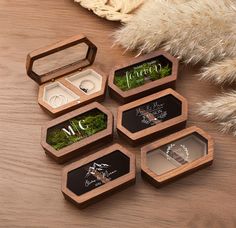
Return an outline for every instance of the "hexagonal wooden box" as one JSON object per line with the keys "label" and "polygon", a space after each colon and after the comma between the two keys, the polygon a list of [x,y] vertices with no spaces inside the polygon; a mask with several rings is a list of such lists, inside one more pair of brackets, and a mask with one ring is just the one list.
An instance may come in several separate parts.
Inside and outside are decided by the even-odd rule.
{"label": "hexagonal wooden box", "polygon": [[88,67],[93,64],[97,51],[97,47],[87,38],[81,35],[77,35],[51,45],[36,50],[28,54],[26,67],[28,76],[40,85],[39,88],[38,102],[44,110],[53,116],[58,116],[75,109],[81,106],[92,102],[93,101],[100,101],[104,100],[107,81],[107,75],[96,66]]}
{"label": "hexagonal wooden box", "polygon": [[42,127],[42,131],[41,144],[47,154],[59,163],[65,162],[77,156],[81,155],[94,148],[98,148],[98,147],[107,143],[111,141],[113,137],[113,116],[111,112],[106,108],[100,104],[96,102],[94,102],[62,116],[50,121]]}
{"label": "hexagonal wooden box", "polygon": [[145,142],[150,141],[158,137],[162,137],[173,132],[184,128],[187,120],[188,113],[188,109],[187,100],[175,91],[171,89],[167,89],[165,90],[151,95],[130,103],[123,105],[118,108],[117,123],[117,130],[120,135],[127,140],[130,144],[135,146]]}
{"label": "hexagonal wooden box", "polygon": [[158,187],[162,185],[170,182],[184,175],[192,172],[212,164],[213,160],[214,143],[211,137],[206,132],[199,128],[194,126],[183,130],[147,145],[141,148],[141,173],[144,178],[154,185]]}
{"label": "hexagonal wooden box", "polygon": [[109,84],[109,90],[110,96],[116,100],[121,103],[126,103],[131,102],[138,99],[156,92],[169,88],[175,88],[175,82],[177,78],[179,62],[177,58],[162,50],[161,50],[139,57],[136,59],[126,63],[122,65],[117,66],[110,72],[108,86]]}
{"label": "hexagonal wooden box", "polygon": [[62,173],[62,192],[65,198],[77,205],[80,209],[92,203],[95,202],[116,191],[124,188],[134,183],[136,174],[135,171],[135,155],[131,153],[126,149],[118,144],[113,144],[113,145],[96,153],[85,158],[77,161],[65,167]]}

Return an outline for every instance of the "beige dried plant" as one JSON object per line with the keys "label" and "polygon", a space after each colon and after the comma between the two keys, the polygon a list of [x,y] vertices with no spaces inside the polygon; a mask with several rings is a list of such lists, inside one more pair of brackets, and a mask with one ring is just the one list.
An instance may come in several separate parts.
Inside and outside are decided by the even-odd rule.
{"label": "beige dried plant", "polygon": [[141,53],[149,52],[161,47],[182,59],[185,62],[195,64],[199,62],[206,64],[213,60],[220,60],[226,57],[236,57],[236,25],[235,21],[236,15],[236,5],[235,1],[223,0],[208,0],[204,1],[194,0],[189,1],[185,0],[175,2],[160,0],[149,0],[128,23],[115,33],[115,42],[121,45],[127,50],[132,50],[136,49]]}
{"label": "beige dried plant", "polygon": [[208,120],[213,121],[218,123],[222,132],[228,132],[232,131],[235,136],[236,134],[236,91],[232,91],[230,92],[224,93],[220,95],[209,101],[202,102],[199,106],[198,112],[201,115],[208,119]]}
{"label": "beige dried plant", "polygon": [[202,69],[200,75],[199,75],[202,80],[210,81],[211,82],[218,85],[229,85],[236,82],[236,58],[227,58],[223,60],[211,63],[210,65],[203,68]]}

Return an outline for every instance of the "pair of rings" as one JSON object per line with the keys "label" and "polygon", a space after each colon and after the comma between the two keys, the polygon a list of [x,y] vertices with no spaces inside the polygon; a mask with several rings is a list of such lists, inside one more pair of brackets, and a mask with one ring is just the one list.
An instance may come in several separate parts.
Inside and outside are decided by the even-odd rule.
{"label": "pair of rings", "polygon": [[[65,95],[59,94],[55,95],[54,95],[49,98],[49,103],[53,108],[57,108],[68,103],[68,99]],[[83,92],[87,93],[91,91],[95,88],[95,83],[93,81],[86,79],[81,81],[79,87]]]}
{"label": "pair of rings", "polygon": [[58,95],[54,95],[49,98],[49,103],[53,108],[57,108],[67,103],[68,103],[68,98],[64,95],[60,94]]}
{"label": "pair of rings", "polygon": [[87,93],[91,91],[95,88],[95,83],[93,81],[86,79],[84,81],[83,79],[80,83],[79,87],[83,92]]}

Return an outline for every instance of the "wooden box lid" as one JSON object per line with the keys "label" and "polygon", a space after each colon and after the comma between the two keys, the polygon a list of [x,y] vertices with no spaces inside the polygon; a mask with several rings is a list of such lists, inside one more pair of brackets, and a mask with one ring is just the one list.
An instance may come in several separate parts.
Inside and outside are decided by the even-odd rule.
{"label": "wooden box lid", "polygon": [[[178,74],[179,60],[173,56],[163,50],[159,50],[139,57],[134,60],[129,61],[122,65],[115,66],[110,73],[108,83],[110,95],[120,103],[125,103],[133,101],[156,92],[169,88],[174,88],[175,84]],[[133,71],[135,69],[139,69],[138,72],[145,76],[145,80],[141,84],[129,89],[121,88],[116,84],[116,77],[122,77],[126,78],[125,83],[122,83],[122,86],[132,84],[132,78],[137,82],[137,81],[141,80],[133,75],[130,83],[128,83],[128,79],[130,74],[126,75],[126,73]],[[148,70],[153,69],[154,65],[160,74],[157,79],[151,79],[150,74]],[[148,68],[143,69],[144,64],[148,64]],[[165,72],[165,76],[161,75]]]}
{"label": "wooden box lid", "polygon": [[77,70],[90,65],[94,62],[97,51],[97,47],[86,37],[82,35],[77,35],[61,41],[56,43],[36,50],[28,54],[26,64],[26,68],[28,76],[39,84],[47,82],[59,77],[73,72]]}
{"label": "wooden box lid", "polygon": [[[71,112],[64,115],[46,123],[42,128],[41,144],[47,154],[59,163],[65,162],[75,157],[85,153],[90,149],[96,147],[96,148],[112,140],[113,132],[113,116],[111,112],[106,108],[100,104],[96,102],[90,104]],[[67,145],[67,137],[80,134],[85,134],[83,129],[87,130],[87,126],[84,121],[84,119],[79,123],[83,125],[79,127],[73,125],[72,121],[79,118],[89,116],[94,114],[95,111],[97,114],[93,116],[94,120],[90,118],[90,124],[98,124],[98,121],[105,121],[102,126],[95,133],[80,139],[77,142],[74,137],[71,140],[75,142]],[[58,138],[60,135],[57,133],[62,133],[65,138],[59,139]],[[54,137],[49,140],[49,136]],[[56,133],[58,135],[51,135]],[[55,142],[55,140],[59,140],[58,142]],[[92,120],[95,123],[91,123]]]}
{"label": "wooden box lid", "polygon": [[184,128],[187,120],[188,113],[188,109],[187,100],[182,96],[170,88],[162,91],[124,105],[118,108],[117,123],[117,127],[118,133],[126,139],[133,145],[137,145],[144,142],[153,140],[156,137],[161,137],[167,134],[169,134],[182,128]]}
{"label": "wooden box lid", "polygon": [[114,144],[107,148],[97,152],[89,156],[75,162],[67,166],[63,169],[62,176],[62,192],[66,199],[71,201],[81,208],[85,207],[91,203],[96,201],[113,192],[135,182],[136,171],[135,170],[135,155],[130,152],[126,149],[118,144]]}
{"label": "wooden box lid", "polygon": [[183,175],[201,168],[206,166],[212,164],[213,160],[213,156],[214,144],[212,138],[206,132],[201,129],[197,127],[193,126],[173,134],[162,139],[151,143],[141,148],[141,170],[142,176],[153,184],[157,187],[161,185],[169,182]]}

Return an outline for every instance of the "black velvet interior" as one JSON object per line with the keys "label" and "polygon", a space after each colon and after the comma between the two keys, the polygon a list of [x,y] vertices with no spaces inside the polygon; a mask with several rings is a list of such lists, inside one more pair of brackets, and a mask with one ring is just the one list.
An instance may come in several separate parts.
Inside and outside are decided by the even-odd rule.
{"label": "black velvet interior", "polygon": [[180,101],[172,95],[170,94],[145,104],[123,112],[122,119],[122,125],[131,132],[134,133],[145,129],[157,124],[157,123],[149,121],[145,116],[145,115],[140,114],[139,110],[143,110],[148,113],[152,114],[159,122],[164,122],[180,115],[181,115],[181,113],[182,105]]}

